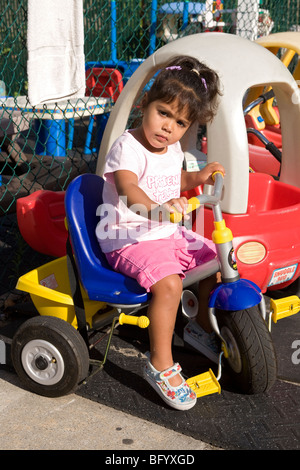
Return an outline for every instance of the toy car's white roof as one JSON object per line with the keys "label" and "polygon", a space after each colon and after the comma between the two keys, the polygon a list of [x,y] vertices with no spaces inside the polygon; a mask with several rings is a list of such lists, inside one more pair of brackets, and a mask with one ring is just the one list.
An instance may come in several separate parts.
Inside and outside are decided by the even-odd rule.
{"label": "toy car's white roof", "polygon": [[243,97],[247,89],[256,85],[271,84],[275,93],[281,118],[283,149],[282,167],[280,179],[285,182],[300,187],[300,102],[298,86],[291,74],[276,56],[260,45],[234,35],[221,33],[202,33],[181,38],[164,46],[146,59],[129,80],[117,101],[110,115],[102,141],[98,157],[97,174],[101,174],[106,154],[115,140],[125,129],[131,108],[143,88],[156,71],[161,68],[173,57],[183,54],[194,56],[218,72],[222,83],[223,91],[217,114],[213,122],[207,126],[208,151],[207,162],[218,161],[223,164],[226,170],[225,189],[221,208],[228,213],[245,213],[247,209],[249,177],[249,163],[248,142],[242,107]]}

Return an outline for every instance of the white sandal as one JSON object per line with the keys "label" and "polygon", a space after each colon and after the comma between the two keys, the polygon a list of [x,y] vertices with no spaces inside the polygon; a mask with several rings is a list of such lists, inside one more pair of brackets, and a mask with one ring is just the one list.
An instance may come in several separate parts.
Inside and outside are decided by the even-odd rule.
{"label": "white sandal", "polygon": [[[177,363],[162,372],[157,371],[150,362],[150,360],[147,360],[144,370],[144,377],[148,382],[168,405],[178,410],[187,410],[193,407],[196,403],[197,398],[195,393],[188,385],[180,374],[181,370],[181,366]],[[169,379],[179,374],[183,382],[178,386],[174,387],[169,384]]]}

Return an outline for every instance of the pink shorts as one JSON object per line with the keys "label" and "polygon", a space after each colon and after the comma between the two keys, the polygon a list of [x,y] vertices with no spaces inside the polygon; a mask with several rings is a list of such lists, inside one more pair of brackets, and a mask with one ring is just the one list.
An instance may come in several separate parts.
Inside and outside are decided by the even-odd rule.
{"label": "pink shorts", "polygon": [[183,227],[178,227],[177,232],[171,237],[163,239],[144,241],[130,245],[106,254],[106,258],[113,269],[137,280],[139,284],[148,291],[150,291],[151,286],[163,278],[172,274],[178,274],[183,279],[185,276],[184,272],[213,259],[216,255],[215,246],[213,242]]}

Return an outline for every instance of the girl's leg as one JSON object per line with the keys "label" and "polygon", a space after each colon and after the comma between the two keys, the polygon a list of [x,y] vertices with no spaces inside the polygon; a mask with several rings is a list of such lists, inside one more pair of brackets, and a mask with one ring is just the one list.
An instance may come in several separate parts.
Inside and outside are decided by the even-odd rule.
{"label": "girl's leg", "polygon": [[[163,278],[151,287],[152,298],[149,306],[148,313],[150,321],[149,329],[150,349],[150,360],[153,366],[159,371],[165,370],[174,365],[172,353],[172,340],[178,308],[182,292],[182,281],[178,274],[174,274]],[[182,383],[179,374],[170,379],[170,385],[177,386]]]}

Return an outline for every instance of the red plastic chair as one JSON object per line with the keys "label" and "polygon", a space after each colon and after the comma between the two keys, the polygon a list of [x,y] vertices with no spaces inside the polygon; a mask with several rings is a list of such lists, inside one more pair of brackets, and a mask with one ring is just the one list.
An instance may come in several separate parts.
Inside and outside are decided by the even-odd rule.
{"label": "red plastic chair", "polygon": [[[120,70],[109,68],[94,67],[86,70],[86,91],[85,95],[88,96],[112,98],[113,102],[115,103],[123,88],[123,78]],[[109,116],[109,112],[101,115],[97,115],[96,119],[97,125],[97,147],[99,147],[102,137]],[[91,141],[94,120],[96,116],[91,116],[90,118],[86,140],[84,151],[85,155],[91,153],[90,145]]]}
{"label": "red plastic chair", "polygon": [[86,70],[86,96],[103,97],[111,97],[115,103],[123,88],[123,78],[121,73],[118,69],[106,68],[94,67]]}

